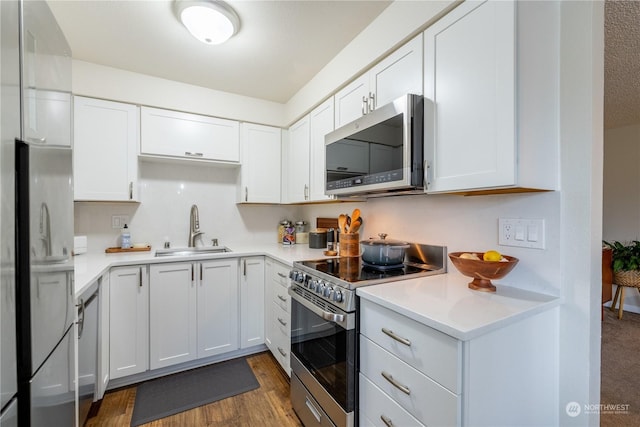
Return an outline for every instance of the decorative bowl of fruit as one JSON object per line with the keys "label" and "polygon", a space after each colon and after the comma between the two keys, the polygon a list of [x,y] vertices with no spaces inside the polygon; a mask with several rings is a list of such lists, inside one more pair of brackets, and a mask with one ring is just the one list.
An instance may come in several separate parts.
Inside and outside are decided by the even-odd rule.
{"label": "decorative bowl of fruit", "polygon": [[473,279],[468,285],[470,289],[488,292],[495,292],[496,288],[491,282],[491,280],[503,278],[515,267],[519,260],[514,257],[503,255],[494,250],[484,252],[454,252],[449,254],[449,257],[456,268],[464,275]]}

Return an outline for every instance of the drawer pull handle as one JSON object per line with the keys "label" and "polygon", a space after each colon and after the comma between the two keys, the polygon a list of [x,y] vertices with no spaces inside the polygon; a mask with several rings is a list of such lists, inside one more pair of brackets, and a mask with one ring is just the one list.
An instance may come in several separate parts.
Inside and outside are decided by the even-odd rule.
{"label": "drawer pull handle", "polygon": [[278,297],[281,301],[286,302],[287,300],[287,298],[282,296],[283,295],[278,295]]}
{"label": "drawer pull handle", "polygon": [[286,326],[287,326],[287,322],[286,322],[282,319],[278,317],[277,319],[281,325]]}
{"label": "drawer pull handle", "polygon": [[288,278],[288,276],[282,273],[278,272],[277,274],[282,278],[286,278],[284,279]]}
{"label": "drawer pull handle", "polygon": [[203,153],[197,152],[191,152],[185,151],[185,156],[198,157],[203,157]]}
{"label": "drawer pull handle", "polygon": [[319,411],[318,410],[309,399],[308,397],[305,397],[305,403],[308,408],[318,423],[321,423],[321,416]]}
{"label": "drawer pull handle", "polygon": [[410,346],[411,346],[411,342],[409,339],[403,338],[397,335],[392,331],[386,328],[382,328],[381,331],[390,337],[399,342],[405,345]]}
{"label": "drawer pull handle", "polygon": [[381,374],[387,381],[404,393],[408,395],[410,395],[410,389],[406,386],[400,383],[396,380],[391,375],[384,371],[382,371]]}
{"label": "drawer pull handle", "polygon": [[381,415],[380,417],[384,424],[389,427],[393,427],[394,425],[391,419],[388,417],[384,415]]}
{"label": "drawer pull handle", "polygon": [[287,355],[287,354],[281,347],[277,347],[278,350],[280,354],[284,357],[288,356]]}

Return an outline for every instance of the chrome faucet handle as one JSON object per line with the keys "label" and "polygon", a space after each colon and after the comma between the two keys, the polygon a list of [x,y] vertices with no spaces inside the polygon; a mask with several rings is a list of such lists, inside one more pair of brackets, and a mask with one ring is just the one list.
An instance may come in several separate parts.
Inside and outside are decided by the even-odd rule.
{"label": "chrome faucet handle", "polygon": [[212,246],[218,246],[218,240],[217,238],[213,238],[212,240],[211,238]]}
{"label": "chrome faucet handle", "polygon": [[170,247],[170,243],[169,241],[165,241],[164,243],[164,247],[165,249],[169,249]]}

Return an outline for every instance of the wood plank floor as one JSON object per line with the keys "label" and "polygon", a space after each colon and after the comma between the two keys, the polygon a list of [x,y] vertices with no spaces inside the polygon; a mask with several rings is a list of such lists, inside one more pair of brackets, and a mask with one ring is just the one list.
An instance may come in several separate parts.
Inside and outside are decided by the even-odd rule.
{"label": "wood plank floor", "polygon": [[[147,427],[228,426],[256,426],[301,427],[302,425],[293,411],[289,397],[289,380],[269,351],[246,357],[247,361],[260,384],[259,388],[248,392],[143,425]],[[89,427],[114,427],[129,426],[135,402],[136,386],[106,392],[97,415],[89,419],[85,425]]]}

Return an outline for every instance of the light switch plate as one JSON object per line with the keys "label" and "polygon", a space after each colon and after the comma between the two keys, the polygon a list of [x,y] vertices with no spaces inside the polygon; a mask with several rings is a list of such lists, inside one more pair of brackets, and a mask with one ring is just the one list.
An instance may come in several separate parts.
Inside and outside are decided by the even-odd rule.
{"label": "light switch plate", "polygon": [[499,235],[498,244],[504,246],[522,247],[540,249],[545,249],[545,219],[527,219],[521,218],[517,219],[507,218],[499,218]]}
{"label": "light switch plate", "polygon": [[124,225],[129,223],[129,216],[127,215],[112,215],[112,229],[120,229],[124,227]]}

